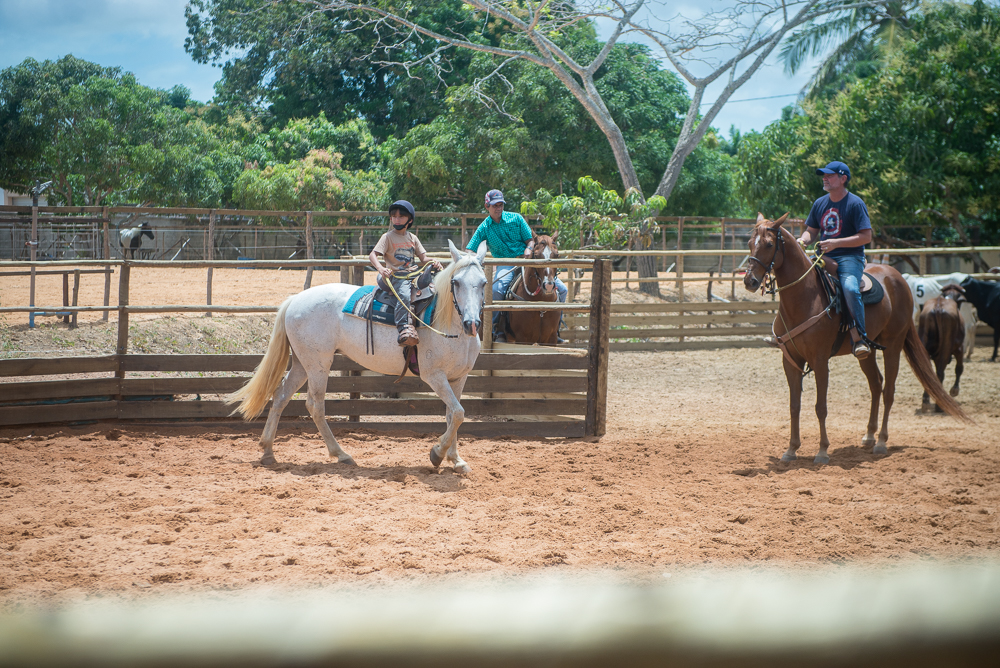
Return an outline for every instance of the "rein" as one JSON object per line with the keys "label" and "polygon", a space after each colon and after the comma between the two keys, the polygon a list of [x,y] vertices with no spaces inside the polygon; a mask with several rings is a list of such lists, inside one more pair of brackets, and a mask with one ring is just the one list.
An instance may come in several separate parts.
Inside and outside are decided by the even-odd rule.
{"label": "rein", "polygon": [[[776,294],[796,285],[806,278],[816,268],[825,266],[821,251],[817,250],[815,259],[801,276],[793,282],[783,286],[777,286],[772,270],[778,254],[779,247],[784,258],[784,239],[779,228],[766,228],[775,232],[778,242],[769,264],[765,268],[764,285],[762,289],[762,294]],[[835,303],[831,301],[823,311],[812,316],[794,328],[789,329],[779,309],[778,315],[786,329],[786,333],[779,337],[774,331],[774,323],[772,323],[772,337],[779,347],[785,359],[797,369],[803,376],[808,374],[811,370],[807,370],[800,366],[791,356],[786,347],[789,342],[794,346],[794,337],[810,328],[824,316],[828,316]],[[752,255],[748,259],[756,262],[763,268],[764,263]],[[796,352],[802,353],[796,347]]]}

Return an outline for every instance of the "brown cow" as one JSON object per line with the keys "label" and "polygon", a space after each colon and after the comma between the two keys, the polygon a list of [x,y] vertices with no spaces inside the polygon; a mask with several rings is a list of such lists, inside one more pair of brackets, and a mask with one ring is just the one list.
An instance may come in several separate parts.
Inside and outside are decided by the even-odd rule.
{"label": "brown cow", "polygon": [[[943,383],[946,368],[954,355],[956,362],[956,381],[950,390],[950,396],[958,396],[960,379],[964,369],[964,363],[962,351],[965,334],[964,321],[959,309],[960,303],[966,301],[963,288],[952,283],[942,287],[942,295],[925,303],[919,317],[918,335],[921,341],[935,365],[938,379]],[[925,390],[923,397],[922,410],[927,411],[930,406],[930,398]]]}

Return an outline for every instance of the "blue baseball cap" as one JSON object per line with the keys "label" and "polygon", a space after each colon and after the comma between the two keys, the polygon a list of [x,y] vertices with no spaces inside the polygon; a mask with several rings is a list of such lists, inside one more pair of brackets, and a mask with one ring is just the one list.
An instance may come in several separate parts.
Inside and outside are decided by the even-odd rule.
{"label": "blue baseball cap", "polygon": [[817,168],[816,173],[819,174],[837,174],[847,176],[849,180],[851,176],[850,168],[845,163],[838,161],[834,161],[822,168]]}
{"label": "blue baseball cap", "polygon": [[485,194],[485,207],[488,208],[493,205],[499,203],[505,203],[504,195],[499,189],[492,189]]}

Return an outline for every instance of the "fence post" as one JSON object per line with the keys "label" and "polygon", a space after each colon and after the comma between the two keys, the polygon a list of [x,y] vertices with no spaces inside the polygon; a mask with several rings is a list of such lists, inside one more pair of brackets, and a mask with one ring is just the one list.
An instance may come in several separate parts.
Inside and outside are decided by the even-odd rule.
{"label": "fence post", "polygon": [[[682,241],[683,235],[684,217],[679,217],[678,220],[676,249],[682,252]],[[680,254],[676,255],[675,274],[678,278],[682,278],[684,269],[684,256]],[[675,286],[680,294],[680,300],[683,301],[683,281],[676,281]]]}
{"label": "fence post", "polygon": [[[215,210],[210,210],[209,218],[208,235],[206,247],[206,258],[210,261],[214,261],[214,244],[215,222]],[[207,271],[207,305],[212,305],[212,293],[213,267],[209,267]],[[212,312],[208,311],[205,317],[212,317]]]}
{"label": "fence post", "polygon": [[[110,260],[109,217],[108,206],[102,207],[102,214],[103,220],[102,224],[103,230],[103,259]],[[104,298],[103,305],[108,307],[110,297],[111,269],[110,265],[105,265],[105,279]],[[104,310],[102,316],[102,322],[108,322],[109,318],[109,310]]]}
{"label": "fence post", "polygon": [[[928,272],[929,259],[926,253],[921,253],[919,257],[919,273],[925,276]],[[930,247],[932,244],[932,228],[928,227],[924,228],[925,236],[925,247]]]}
{"label": "fence post", "polygon": [[[72,297],[72,306],[74,307],[78,306],[78,302],[80,283],[80,269],[74,269],[74,283]],[[75,311],[71,314],[70,329],[74,329],[78,326],[77,317],[78,313]]]}
{"label": "fence post", "polygon": [[[484,313],[488,313],[490,322],[483,322],[483,329],[482,348],[487,351],[491,351],[493,347],[492,324],[494,311],[484,311]],[[492,290],[495,266],[487,264],[484,268],[486,276],[486,285],[484,295],[486,305],[492,305],[493,301]],[[493,375],[490,371],[488,375]]]}
{"label": "fence post", "polygon": [[[313,211],[306,211],[306,259],[310,260],[314,259],[313,250]],[[306,269],[306,283],[302,287],[303,290],[307,290],[312,286],[313,274],[313,268],[311,264]]]}
{"label": "fence post", "polygon": [[611,307],[611,284],[612,268],[610,259],[594,259],[591,295],[587,406],[585,422],[585,435],[596,437],[602,436],[606,433],[608,364],[610,348],[609,336]]}
{"label": "fence post", "polygon": [[464,249],[466,248],[468,242],[467,225],[467,216],[463,214],[461,217],[461,248]]}
{"label": "fence post", "polygon": [[[129,316],[127,307],[129,302],[130,263],[124,259],[120,269],[118,303],[118,326],[116,350],[116,366],[115,377],[118,381],[118,388],[115,401],[122,401],[122,381],[125,376],[125,359],[128,349],[128,338]],[[118,413],[120,418],[120,409]]]}

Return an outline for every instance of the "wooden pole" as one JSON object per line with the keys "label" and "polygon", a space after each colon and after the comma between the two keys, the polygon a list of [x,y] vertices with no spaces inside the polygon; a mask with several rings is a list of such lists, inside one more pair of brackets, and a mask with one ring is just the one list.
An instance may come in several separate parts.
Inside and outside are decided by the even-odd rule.
{"label": "wooden pole", "polygon": [[[307,259],[311,260],[314,259],[314,246],[312,230],[313,222],[313,218],[312,211],[306,211],[305,216],[306,254]],[[310,288],[314,268],[310,265],[306,271],[306,276],[303,290]]]}
{"label": "wooden pole", "polygon": [[[128,349],[128,337],[129,315],[127,308],[119,308],[118,313],[118,326],[116,350],[116,366],[115,377],[120,380],[116,399],[122,402],[121,387],[121,381],[125,376],[125,359]],[[120,307],[127,307],[129,303],[130,264],[124,260],[120,270],[119,282],[118,303]]]}
{"label": "wooden pole", "polygon": [[[74,281],[72,299],[72,306],[78,306],[78,302],[80,283],[80,270],[76,269],[74,272]],[[75,311],[71,314],[70,329],[75,329],[77,326],[77,319],[78,313]]]}
{"label": "wooden pole", "polygon": [[[666,225],[661,226],[661,241],[662,249],[665,253],[667,251],[666,230]],[[665,254],[662,258],[662,269],[665,273],[668,267],[667,262],[667,257]]]}
{"label": "wooden pole", "polygon": [[611,281],[612,269],[611,260],[599,259],[594,261],[591,294],[589,357],[587,405],[585,421],[585,435],[601,438],[606,432],[608,363],[610,350]]}
{"label": "wooden pole", "polygon": [[[919,273],[925,276],[928,272],[928,265],[929,263],[927,254],[923,253],[919,255],[918,263],[919,261]],[[925,236],[925,247],[930,247],[932,239],[932,229],[931,227],[924,228]]]}
{"label": "wooden pole", "polygon": [[[36,197],[32,207],[32,219],[31,238],[29,242],[29,250],[31,262],[35,262],[37,258],[37,248],[38,244],[37,225],[38,214],[37,197]],[[35,306],[36,286],[36,268],[32,264],[30,276],[29,301],[29,306]],[[29,317],[29,322],[32,327],[34,323],[33,312]]]}
{"label": "wooden pole", "polygon": [[464,249],[466,248],[468,242],[467,221],[467,216],[462,214],[461,219],[461,248]]}
{"label": "wooden pole", "polygon": [[[102,210],[102,214],[103,220],[102,224],[103,230],[103,259],[110,260],[110,246],[109,225],[110,221],[108,209],[106,205]],[[108,306],[110,302],[111,266],[105,264],[104,269],[106,270],[105,277],[104,298],[103,305]],[[109,318],[109,311],[103,311],[101,321],[108,322]]]}
{"label": "wooden pole", "polygon": [[[486,305],[492,305],[493,301],[492,292],[494,277],[495,266],[487,264],[484,268],[486,276],[486,288],[484,294],[484,300]],[[485,311],[489,316],[490,323],[483,322],[483,328],[482,349],[488,352],[492,350],[493,346],[492,325],[492,321],[493,311]]]}
{"label": "wooden pole", "polygon": [[[210,261],[214,260],[214,245],[215,223],[215,210],[211,210],[209,216],[209,223],[206,244],[206,259]],[[213,267],[207,268],[207,298],[206,305],[212,305],[212,299]],[[212,312],[208,311],[205,317],[212,317]]]}
{"label": "wooden pole", "polygon": [[[67,271],[62,273],[62,284],[63,307],[69,307],[69,272]],[[70,314],[63,315],[63,322],[68,325],[70,321]]]}

